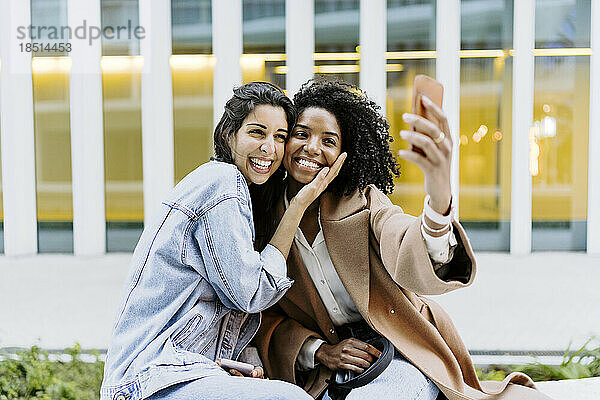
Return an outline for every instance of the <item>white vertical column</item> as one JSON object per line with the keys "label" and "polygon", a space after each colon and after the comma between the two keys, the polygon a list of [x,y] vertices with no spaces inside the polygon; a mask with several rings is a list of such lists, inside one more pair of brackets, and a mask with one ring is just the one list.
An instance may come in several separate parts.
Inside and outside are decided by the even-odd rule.
{"label": "white vertical column", "polygon": [[216,63],[214,71],[213,94],[213,110],[214,126],[216,126],[223,113],[224,107],[227,100],[231,97],[233,88],[240,85],[242,81],[241,74],[240,58],[242,53],[242,4],[241,0],[212,0],[212,33],[213,53],[216,58]]}
{"label": "white vertical column", "polygon": [[597,156],[600,152],[600,0],[593,0],[591,4],[591,44],[592,52],[590,64],[590,112],[589,135],[589,156],[588,179],[588,202],[587,225],[587,253],[600,255],[600,158]]}
{"label": "white vertical column", "polygon": [[287,58],[286,63],[287,67],[286,84],[287,93],[291,97],[298,91],[302,84],[313,77],[313,69],[314,63],[313,59],[314,47],[314,0],[286,0],[286,50]]}
{"label": "white vertical column", "polygon": [[386,16],[387,0],[361,0],[360,5],[360,86],[377,104],[381,106],[383,115],[385,115],[386,97],[386,60],[385,55],[387,48],[387,18]]}
{"label": "white vertical column", "polygon": [[[72,61],[70,84],[71,165],[72,169],[73,207],[73,235],[75,255],[96,255],[105,253],[106,243],[106,236],[104,180],[103,119],[102,100],[102,80],[100,64],[102,48],[100,39],[90,41],[73,37],[70,41],[72,48],[70,54]],[[68,0],[68,24],[71,27],[81,26],[85,20],[89,26],[101,26],[100,0]]]}
{"label": "white vertical column", "polygon": [[141,82],[143,173],[144,218],[146,224],[150,221],[152,215],[174,184],[174,154],[172,80],[170,64],[170,57],[172,52],[171,25],[171,0],[139,0],[139,16],[140,26],[144,28],[145,37],[140,39],[140,53],[144,60]]}
{"label": "white vertical column", "polygon": [[513,68],[512,149],[511,184],[511,210],[510,253],[517,255],[524,255],[531,253],[532,189],[532,182],[529,168],[530,152],[530,141],[529,137],[533,119],[534,77],[534,58],[533,54],[535,34],[535,0],[522,0],[514,2],[514,30],[513,37],[514,47]]}
{"label": "white vertical column", "polygon": [[0,0],[0,59],[1,63],[0,88],[0,108],[4,229],[4,246],[6,255],[21,255],[36,254],[37,248],[36,184],[32,78],[31,53],[20,47],[30,42],[28,37],[18,38],[17,27],[28,27],[31,23],[30,1],[16,0]]}
{"label": "white vertical column", "polygon": [[447,116],[454,145],[451,174],[452,192],[456,215],[458,218],[459,204],[459,179],[460,107],[460,58],[459,54],[460,46],[461,21],[460,6],[460,0],[438,0],[436,8],[436,79],[444,85],[444,94],[443,107]]}

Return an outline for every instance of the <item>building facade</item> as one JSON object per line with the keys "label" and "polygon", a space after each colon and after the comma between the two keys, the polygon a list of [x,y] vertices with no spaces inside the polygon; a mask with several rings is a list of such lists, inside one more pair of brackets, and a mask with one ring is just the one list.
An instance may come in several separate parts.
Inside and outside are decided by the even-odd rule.
{"label": "building facade", "polygon": [[[400,115],[410,110],[413,77],[423,72],[445,83],[444,108],[448,114],[455,142],[453,185],[460,218],[477,250],[506,251],[517,254],[548,250],[600,252],[600,102],[599,62],[593,58],[600,24],[600,6],[596,0],[54,0],[1,0],[0,51],[2,96],[0,102],[2,177],[2,249],[7,255],[58,252],[84,255],[133,250],[146,219],[168,189],[211,156],[213,124],[235,85],[254,80],[272,81],[292,94],[308,78],[344,80],[360,86],[380,104],[391,126],[393,151],[406,147],[398,133],[406,128]],[[420,214],[424,195],[421,171],[415,166],[403,162],[392,200],[411,214]],[[88,37],[65,39],[63,34],[82,26]]]}

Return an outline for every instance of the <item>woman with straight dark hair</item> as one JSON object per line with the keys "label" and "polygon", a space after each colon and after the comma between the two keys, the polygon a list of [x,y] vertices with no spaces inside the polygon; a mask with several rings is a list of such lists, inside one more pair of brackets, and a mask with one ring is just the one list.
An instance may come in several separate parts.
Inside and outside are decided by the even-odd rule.
{"label": "woman with straight dark hair", "polygon": [[260,253],[253,249],[255,235],[249,186],[258,195],[264,195],[260,189],[264,184],[272,186],[269,196],[276,196],[277,185],[271,183],[281,164],[289,129],[295,124],[296,112],[291,102],[280,89],[270,83],[254,82],[236,88],[214,133],[215,159],[199,167],[179,182],[162,203],[158,212],[145,228],[134,252],[129,275],[115,324],[107,356],[101,400],[179,399],[305,399],[310,397],[297,387],[281,381],[256,379],[262,377],[262,368],[255,368],[249,377],[232,376],[217,364],[217,359],[239,359],[257,331],[261,320],[260,311],[274,304],[294,282],[287,277],[286,259],[294,234],[304,211],[336,175],[344,159],[344,155],[297,195],[264,249]]}

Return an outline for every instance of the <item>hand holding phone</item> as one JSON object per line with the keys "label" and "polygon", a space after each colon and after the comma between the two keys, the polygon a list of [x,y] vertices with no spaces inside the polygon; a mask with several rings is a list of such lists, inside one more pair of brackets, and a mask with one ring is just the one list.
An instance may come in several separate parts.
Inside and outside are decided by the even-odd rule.
{"label": "hand holding phone", "polygon": [[429,205],[437,212],[445,215],[449,210],[451,199],[451,189],[450,176],[453,142],[447,118],[441,107],[443,94],[443,88],[441,84],[433,79],[424,75],[418,75],[415,79],[413,89],[413,96],[412,113],[403,114],[403,120],[410,125],[411,131],[400,131],[400,136],[409,143],[409,148],[398,152],[400,157],[417,165],[424,174],[424,184],[425,192],[430,195]]}
{"label": "hand holding phone", "polygon": [[263,378],[264,373],[260,374],[254,374],[253,376],[253,371],[258,368],[262,371],[262,368],[254,366],[254,365],[242,362],[229,359],[220,358],[216,360],[217,364],[227,371],[232,370],[232,369],[240,372],[243,376]]}

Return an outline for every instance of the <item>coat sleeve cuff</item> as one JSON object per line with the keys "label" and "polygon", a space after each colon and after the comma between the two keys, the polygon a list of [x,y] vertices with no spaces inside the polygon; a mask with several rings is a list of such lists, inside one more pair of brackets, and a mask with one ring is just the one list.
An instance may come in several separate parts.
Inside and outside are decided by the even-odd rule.
{"label": "coat sleeve cuff", "polygon": [[422,222],[421,227],[421,233],[425,242],[428,254],[433,264],[444,264],[448,262],[452,259],[453,249],[456,246],[457,242],[456,238],[452,229],[452,225],[450,225],[450,230],[445,234],[439,237],[435,237],[427,233]]}
{"label": "coat sleeve cuff", "polygon": [[296,360],[296,368],[301,371],[305,371],[314,369],[319,363],[315,361],[315,356],[316,352],[319,348],[325,341],[321,339],[312,337],[306,340],[302,346]]}

